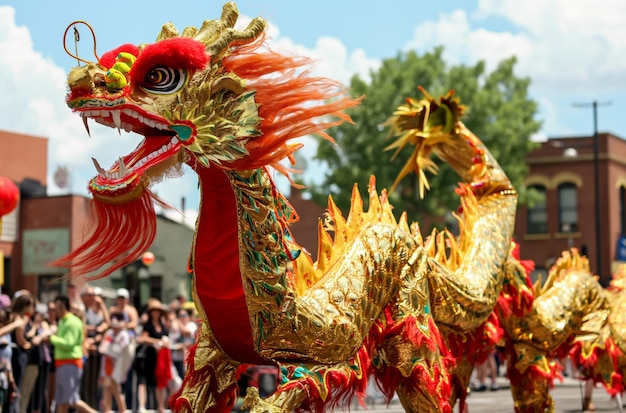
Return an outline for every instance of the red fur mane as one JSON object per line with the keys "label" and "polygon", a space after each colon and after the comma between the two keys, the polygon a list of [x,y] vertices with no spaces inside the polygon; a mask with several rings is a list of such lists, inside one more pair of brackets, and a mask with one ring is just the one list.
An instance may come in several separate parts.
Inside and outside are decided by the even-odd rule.
{"label": "red fur mane", "polygon": [[[361,99],[350,99],[339,82],[324,77],[311,77],[305,67],[310,65],[310,59],[283,55],[267,50],[261,50],[265,38],[262,36],[254,42],[236,49],[231,54],[223,59],[224,68],[235,73],[246,81],[246,88],[256,92],[255,99],[258,104],[259,116],[263,119],[260,126],[262,133],[260,137],[250,140],[246,147],[250,155],[229,164],[231,168],[241,170],[254,169],[269,165],[287,175],[287,171],[278,161],[290,157],[302,144],[289,144],[288,140],[310,134],[317,134],[328,140],[334,141],[324,130],[351,120],[344,110],[358,104]],[[316,123],[316,119],[329,116],[335,119],[322,119]]]}

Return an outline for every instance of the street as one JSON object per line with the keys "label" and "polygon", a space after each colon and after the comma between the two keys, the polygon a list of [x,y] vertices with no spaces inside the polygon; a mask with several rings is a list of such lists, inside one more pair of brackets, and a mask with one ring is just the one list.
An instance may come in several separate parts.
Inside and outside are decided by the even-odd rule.
{"label": "street", "polygon": [[[469,413],[514,413],[513,402],[508,383],[505,379],[499,378],[500,389],[496,391],[478,392],[472,392],[468,398]],[[555,413],[572,413],[581,412],[582,388],[578,380],[565,378],[563,382],[557,382],[551,393],[555,403]],[[616,400],[610,398],[602,387],[597,386],[593,395],[593,402],[596,408],[595,413],[619,413]],[[398,401],[394,401],[387,407],[377,399],[377,403],[368,403],[367,410],[360,406],[353,406],[351,411],[359,410],[371,413],[385,413],[405,412]],[[454,413],[458,413],[458,405],[454,408]]]}

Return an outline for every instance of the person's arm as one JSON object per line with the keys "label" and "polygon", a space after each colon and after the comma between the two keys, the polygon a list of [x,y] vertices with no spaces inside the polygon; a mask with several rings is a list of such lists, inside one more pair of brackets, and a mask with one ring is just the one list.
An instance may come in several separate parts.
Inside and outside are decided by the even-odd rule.
{"label": "person's arm", "polygon": [[196,326],[191,323],[180,323],[180,328],[181,334],[185,337],[189,338],[193,338],[195,334],[196,328],[192,328]]}
{"label": "person's arm", "polygon": [[44,320],[42,320],[41,323],[41,329],[42,329],[41,333],[32,338],[31,343],[36,346],[40,344],[44,340],[48,338],[51,334],[51,332],[49,324]]}
{"label": "person's arm", "polygon": [[[80,337],[81,331],[77,328],[65,328],[62,335],[59,335],[59,331],[58,333],[50,336],[50,340],[51,344],[60,349],[68,351],[71,351],[77,343],[80,343]],[[81,324],[80,329],[85,329]]]}
{"label": "person's arm", "polygon": [[33,340],[31,339],[36,336],[36,333],[39,327],[39,321],[32,321],[32,326],[29,331],[27,331],[24,335],[27,340],[29,341]]}
{"label": "person's arm", "polygon": [[147,332],[144,327],[144,331],[137,337],[137,343],[144,344],[153,344],[153,339],[150,337],[148,332]]}
{"label": "person's arm", "polygon": [[5,365],[8,380],[9,384],[9,388],[12,392],[12,396],[17,396],[17,393],[19,390],[14,378],[12,367],[10,362],[7,362],[6,367]]}
{"label": "person's arm", "polygon": [[[108,310],[104,304],[104,301],[100,305],[101,313],[103,317],[103,321],[95,327],[96,333],[94,340],[96,343],[100,342],[104,337],[109,328],[110,324],[110,316]],[[101,298],[97,297],[101,302]]]}
{"label": "person's arm", "polygon": [[106,323],[106,327],[104,330],[100,330],[99,332],[104,333],[110,324],[110,313],[104,301],[101,296],[96,296],[95,299],[101,310],[104,318],[104,323]]}
{"label": "person's arm", "polygon": [[165,337],[168,337],[165,335],[161,338],[155,338],[151,337],[149,332],[144,326],[144,330],[141,335],[137,338],[137,342],[139,343],[148,344],[158,348],[158,347],[162,347],[166,342]]}
{"label": "person's arm", "polygon": [[139,318],[137,310],[133,306],[127,305],[126,307],[127,313],[128,311],[129,320],[126,326],[127,329],[130,330],[134,331],[137,327]]}
{"label": "person's arm", "polygon": [[110,344],[110,338],[108,334],[109,333],[105,333],[101,342],[98,348],[98,352],[102,354],[105,354],[107,351]]}
{"label": "person's arm", "polygon": [[23,327],[25,324],[25,320],[20,318],[16,318],[16,319],[9,323],[1,327],[0,328],[0,336],[11,333],[19,327]]}

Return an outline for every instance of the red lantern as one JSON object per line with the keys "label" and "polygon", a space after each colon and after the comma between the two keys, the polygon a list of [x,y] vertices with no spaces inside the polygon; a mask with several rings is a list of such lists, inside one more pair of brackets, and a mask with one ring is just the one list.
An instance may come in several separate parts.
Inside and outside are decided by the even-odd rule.
{"label": "red lantern", "polygon": [[12,181],[5,177],[0,177],[0,217],[9,213],[14,210],[18,203],[19,199],[19,189]]}
{"label": "red lantern", "polygon": [[142,255],[141,260],[144,265],[149,266],[154,263],[155,259],[155,257],[153,253],[149,251],[147,251]]}

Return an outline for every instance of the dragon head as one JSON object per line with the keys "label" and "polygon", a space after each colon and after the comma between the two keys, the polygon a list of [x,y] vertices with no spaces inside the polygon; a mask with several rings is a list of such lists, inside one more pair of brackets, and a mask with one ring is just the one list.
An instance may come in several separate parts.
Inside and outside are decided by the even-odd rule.
{"label": "dragon head", "polygon": [[150,246],[156,232],[153,202],[155,198],[149,187],[186,162],[199,173],[210,166],[227,170],[252,170],[270,166],[288,176],[290,170],[280,162],[302,146],[290,140],[308,134],[316,134],[331,139],[323,130],[350,119],[344,110],[357,104],[359,99],[349,99],[340,83],[327,78],[310,76],[308,59],[275,53],[264,46],[265,21],[259,18],[253,19],[244,30],[234,29],[239,14],[234,3],[226,3],[220,19],[204,21],[200,28],[187,27],[180,34],[172,24],[165,24],[153,45],[123,45],[82,66],[72,69],[68,77],[69,91],[66,104],[82,117],[88,132],[88,120],[140,135],[144,138],[132,153],[122,155],[107,171],[94,160],[97,174],[88,185],[93,197],[92,204],[93,230],[82,246],[51,264],[69,268],[77,275],[98,271],[98,276],[104,276],[134,260]]}
{"label": "dragon head", "polygon": [[239,15],[234,4],[227,3],[219,20],[206,20],[200,29],[186,28],[179,37],[177,30],[169,23],[164,26],[155,43],[138,46],[127,44],[104,54],[97,62],[74,68],[68,76],[69,92],[66,102],[72,110],[79,113],[88,131],[88,120],[129,132],[139,133],[144,139],[133,152],[120,157],[109,170],[105,169],[94,159],[97,175],[89,182],[89,191],[97,198],[105,202],[124,203],[137,198],[152,181],[160,179],[168,170],[185,162],[202,165],[232,163],[249,154],[246,145],[250,139],[260,135],[260,121],[254,92],[247,88],[245,81],[228,67],[236,55],[241,55],[248,44],[261,42],[265,24],[261,18],[253,19],[243,32],[233,29]]}

